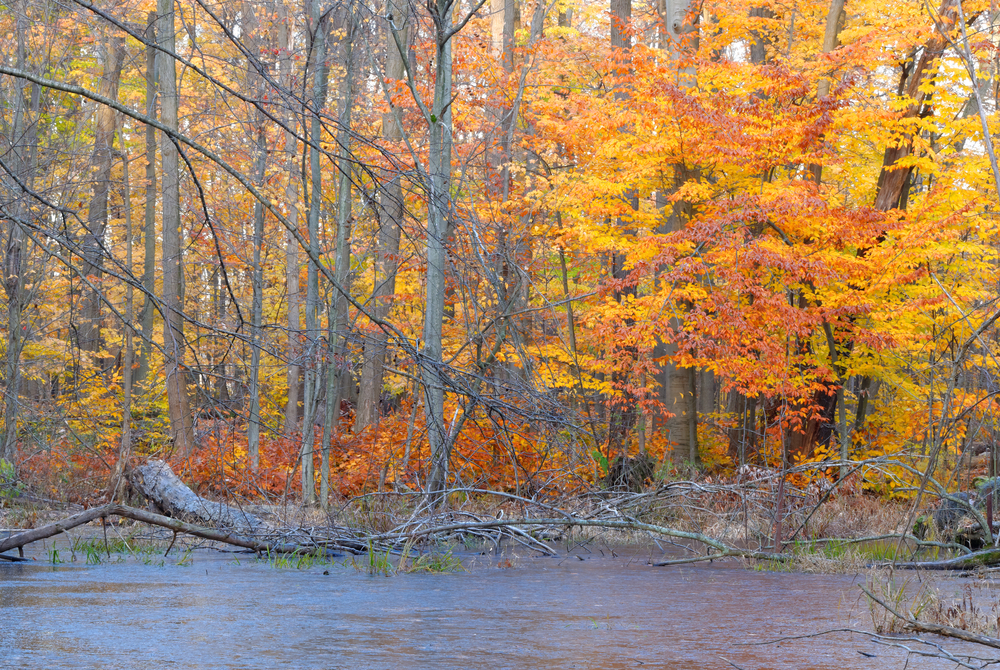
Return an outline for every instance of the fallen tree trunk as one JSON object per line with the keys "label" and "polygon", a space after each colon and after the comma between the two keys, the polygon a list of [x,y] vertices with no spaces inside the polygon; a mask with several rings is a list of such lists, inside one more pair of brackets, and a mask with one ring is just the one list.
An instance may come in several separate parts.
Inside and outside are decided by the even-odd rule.
{"label": "fallen tree trunk", "polygon": [[1000,564],[1000,548],[995,547],[985,549],[949,559],[937,561],[923,561],[885,563],[886,568],[890,565],[899,569],[953,570],[967,570]]}
{"label": "fallen tree trunk", "polygon": [[129,478],[132,487],[146,498],[167,516],[207,526],[235,529],[251,533],[263,527],[263,523],[259,518],[240,509],[226,504],[210,501],[195,494],[172,470],[166,462],[156,459],[134,469]]}
{"label": "fallen tree trunk", "polygon": [[58,522],[23,532],[0,541],[0,560],[17,560],[21,557],[3,556],[3,552],[17,548],[23,558],[23,547],[31,543],[61,534],[75,527],[83,525],[98,519],[104,519],[110,516],[118,516],[169,529],[176,533],[182,533],[247,549],[260,553],[266,552],[305,554],[321,551],[327,554],[331,553],[324,544],[296,544],[260,541],[230,532],[200,526],[140,509],[115,504],[111,504],[87,510]]}

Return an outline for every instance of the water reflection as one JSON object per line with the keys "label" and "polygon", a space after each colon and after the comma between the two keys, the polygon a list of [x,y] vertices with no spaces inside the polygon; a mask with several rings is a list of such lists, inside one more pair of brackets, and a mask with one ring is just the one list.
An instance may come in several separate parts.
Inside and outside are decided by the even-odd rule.
{"label": "water reflection", "polygon": [[[740,668],[903,668],[905,656],[859,637],[840,635],[759,647],[744,644],[785,635],[799,635],[864,621],[852,577],[760,573],[719,565],[651,569],[635,558],[590,557],[586,560],[518,559],[512,569],[500,569],[483,559],[466,574],[369,577],[350,568],[279,570],[243,559],[240,565],[215,553],[195,553],[192,566],[147,566],[132,562],[88,567],[0,564],[0,667],[189,668],[626,668],[645,667],[689,669]],[[911,659],[909,668],[939,668],[942,661]]]}

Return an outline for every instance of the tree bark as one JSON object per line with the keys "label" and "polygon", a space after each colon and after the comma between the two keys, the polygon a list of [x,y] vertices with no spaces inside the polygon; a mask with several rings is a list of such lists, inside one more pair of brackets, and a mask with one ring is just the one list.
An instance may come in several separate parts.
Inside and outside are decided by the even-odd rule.
{"label": "tree bark", "polygon": [[[377,218],[379,227],[372,301],[372,311],[377,323],[385,320],[389,315],[394,298],[400,236],[405,207],[401,175],[394,168],[380,196],[381,215]],[[361,371],[360,390],[354,429],[358,433],[375,424],[380,414],[380,406],[387,352],[387,335],[376,324],[376,331],[365,341],[365,363]],[[396,36],[405,49],[408,45],[409,4],[403,0],[388,0],[388,14],[394,17],[387,24],[385,87],[404,78],[403,56],[396,44]],[[394,106],[383,117],[383,139],[393,144],[402,140],[402,116],[398,107]]]}
{"label": "tree bark", "polygon": [[68,530],[94,521],[112,516],[118,516],[169,529],[177,533],[184,533],[205,539],[248,549],[261,553],[283,553],[312,554],[325,549],[326,555],[338,555],[325,548],[331,545],[339,545],[356,552],[355,543],[348,540],[335,541],[327,543],[296,544],[260,541],[225,530],[219,530],[193,524],[144,510],[126,506],[110,504],[90,509],[55,523],[26,531],[9,537],[0,542],[0,559],[9,560],[27,560],[25,559],[2,555],[2,552],[17,548],[20,549],[29,544],[65,533]]}
{"label": "tree bark", "polygon": [[[163,132],[161,136],[162,209],[162,257],[164,322],[164,345],[168,409],[170,417],[170,431],[175,447],[187,457],[194,452],[195,442],[192,417],[190,413],[184,362],[185,342],[182,293],[183,269],[181,243],[179,150],[169,136]],[[178,99],[175,52],[174,0],[157,0],[159,54],[157,58],[161,100],[161,123],[175,132],[178,128]]]}
{"label": "tree bark", "polygon": [[[25,236],[19,221],[10,219],[8,225],[3,267],[4,287],[7,298],[7,339],[4,365],[3,424],[0,436],[0,461],[15,465],[18,452],[18,419],[20,412],[21,356],[25,338],[22,311],[25,305]],[[37,85],[30,85],[30,95],[25,95],[25,87],[18,82],[13,111],[12,137],[16,142],[11,148],[11,166],[20,183],[32,184],[34,169],[33,160],[37,136],[37,117],[39,109],[40,90]],[[18,69],[27,70],[28,49],[27,42],[29,26],[23,7],[17,11],[16,28]],[[26,210],[20,187],[14,182],[5,187],[10,193],[15,217],[22,217]]]}
{"label": "tree bark", "polygon": [[[248,452],[252,472],[256,473],[259,469],[260,455],[260,387],[261,337],[264,281],[261,263],[261,253],[264,237],[264,211],[262,203],[257,199],[253,207],[252,294],[250,346],[251,350],[251,361],[249,373],[249,407],[247,432]],[[255,178],[258,189],[263,187],[267,164],[267,148],[263,113],[258,110],[255,114],[256,137]],[[253,53],[260,53],[260,40],[256,37],[259,28],[250,3],[243,3],[244,34]],[[259,101],[265,99],[265,86],[262,78],[256,71],[252,64],[248,63],[248,87]]]}
{"label": "tree bark", "polygon": [[435,19],[435,82],[432,107],[426,120],[429,125],[428,215],[426,235],[427,259],[423,345],[420,358],[420,374],[423,387],[425,421],[431,452],[430,470],[427,482],[429,501],[435,505],[440,504],[449,478],[452,444],[446,431],[444,413],[445,380],[442,339],[446,282],[448,220],[452,214],[451,191],[451,158],[452,51],[451,32],[453,25],[451,0],[436,0],[430,7]]}
{"label": "tree bark", "polygon": [[[322,136],[320,114],[326,103],[328,78],[327,45],[328,22],[326,17],[321,17],[318,3],[314,1],[311,18],[313,66],[312,113],[310,127],[310,164],[311,186],[309,205],[308,225],[310,256],[314,259],[319,257],[319,220],[321,211],[322,183],[319,148]],[[315,436],[315,411],[320,379],[318,364],[319,331],[318,326],[319,296],[318,269],[314,261],[308,264],[306,308],[306,325],[308,350],[305,383],[303,434],[301,453],[303,503],[314,504],[316,499],[313,457]]]}
{"label": "tree bark", "polygon": [[[101,281],[105,252],[105,236],[108,220],[108,199],[110,188],[115,126],[115,111],[109,107],[99,104],[95,114],[94,147],[91,162],[94,166],[92,181],[92,196],[89,203],[86,230],[82,243],[83,268],[82,273],[93,287],[85,287],[81,305],[81,325],[79,331],[79,346],[81,350],[90,354],[90,364],[102,367],[99,362],[102,347],[101,328]],[[98,93],[112,100],[117,99],[121,73],[124,61],[124,39],[116,35],[107,38],[100,47],[103,57],[103,70],[98,87]]]}
{"label": "tree bark", "polygon": [[[137,382],[143,382],[149,374],[153,335],[156,257],[156,131],[152,126],[146,125],[145,132],[146,178],[143,238],[144,248],[144,266],[142,280],[144,298],[140,319],[143,337],[140,352],[139,362],[135,377]],[[157,65],[156,60],[156,12],[149,12],[145,37],[147,41],[145,71],[146,115],[151,118],[156,118]]]}
{"label": "tree bark", "polygon": [[[827,17],[822,52],[826,54],[833,52],[839,42],[839,35],[843,25],[845,0],[831,0],[830,7]],[[829,96],[831,83],[829,79],[823,78],[817,86],[817,101],[821,101]],[[814,164],[809,166],[812,178],[818,185],[822,183],[822,174],[823,166],[819,164]]]}
{"label": "tree bark", "polygon": [[[289,229],[285,234],[285,278],[288,328],[287,345],[288,366],[287,373],[288,394],[284,415],[284,430],[287,435],[295,432],[298,427],[299,394],[301,374],[300,362],[302,353],[300,339],[301,320],[300,309],[301,298],[299,264],[299,243]],[[298,162],[297,140],[294,133],[295,121],[293,114],[286,114],[282,120],[290,127],[285,133],[285,162],[288,179],[285,191],[289,224],[297,228],[299,213],[298,205],[300,172]],[[284,19],[279,23],[278,36],[280,55],[280,75],[283,88],[290,90],[294,87],[291,51],[292,19],[282,2],[279,9]]]}
{"label": "tree bark", "polygon": [[131,473],[130,481],[134,489],[144,496],[160,510],[171,517],[191,522],[221,527],[253,530],[263,525],[260,519],[240,509],[226,504],[210,501],[197,495],[185,484],[177,476],[165,461],[153,460],[137,468]]}
{"label": "tree bark", "polygon": [[[251,362],[249,374],[249,409],[247,434],[248,440],[248,450],[252,471],[257,472],[259,468],[260,427],[260,384],[261,338],[264,281],[261,260],[264,232],[264,213],[262,204],[258,201],[254,206],[254,220],[252,266],[252,305],[250,345],[251,349]],[[257,156],[256,178],[259,186],[263,186],[266,167],[266,141],[262,119],[258,119]]]}
{"label": "tree bark", "polygon": [[[631,389],[635,384],[630,371],[618,364],[612,372],[613,395],[609,400],[608,440],[605,455],[609,463],[616,457],[629,458],[628,448],[638,417],[638,398]],[[632,0],[611,0],[611,45],[614,50],[620,72],[631,72],[632,26]],[[610,259],[610,274],[613,280],[626,281],[628,273],[624,269],[626,255],[612,252]],[[615,353],[630,367],[636,356],[636,348],[626,346]],[[614,290],[614,300],[620,304],[635,293],[634,287]],[[628,84],[618,85],[615,91],[615,100],[626,101],[631,97]],[[638,203],[634,192],[629,192],[623,196],[634,211],[638,208]],[[618,227],[624,229],[622,234],[631,234],[629,219],[619,218],[616,222]],[[622,128],[621,132],[629,132],[629,128]]]}
{"label": "tree bark", "polygon": [[[700,465],[697,435],[698,416],[697,397],[697,384],[698,370],[678,365],[674,359],[680,350],[676,342],[660,342],[655,353],[657,357],[665,357],[669,360],[661,365],[659,374],[664,412],[663,429],[672,448],[673,455],[694,466]],[[660,43],[662,48],[671,58],[676,59],[684,46],[684,36],[695,28],[688,19],[690,4],[687,0],[678,0],[671,2],[664,2],[658,7],[662,22]],[[669,232],[683,229],[686,220],[692,213],[689,203],[678,202],[668,211],[661,232]],[[664,188],[675,189],[697,175],[683,165],[677,163],[673,168],[673,184],[667,184]],[[682,74],[682,84],[687,86],[693,85],[694,73],[686,70]],[[672,331],[680,332],[682,320],[675,318],[671,320]],[[663,208],[671,207],[665,197],[658,197],[657,205]]]}
{"label": "tree bark", "polygon": [[329,494],[330,442],[333,434],[338,431],[343,388],[353,380],[348,360],[349,311],[347,295],[350,291],[352,282],[351,263],[352,194],[351,183],[352,167],[350,153],[351,119],[354,98],[352,57],[355,22],[352,4],[346,8],[345,33],[342,43],[344,72],[342,84],[338,134],[339,156],[338,205],[335,274],[336,287],[331,292],[330,316],[328,325],[330,354],[328,362],[326,415],[321,454],[320,501],[323,509],[327,509]]}
{"label": "tree bark", "polygon": [[[901,115],[901,119],[910,119],[929,115],[933,89],[930,85],[936,73],[936,63],[950,43],[949,37],[936,30],[923,46],[920,58],[908,76],[905,71],[900,83],[900,93],[912,101]],[[912,153],[912,137],[905,137],[886,147],[881,171],[879,176],[874,206],[877,210],[905,209],[913,166],[899,167],[897,163]],[[944,0],[938,11],[939,28],[954,26],[959,19],[957,0]]]}
{"label": "tree bark", "polygon": [[[126,285],[126,301],[123,326],[125,343],[125,349],[122,360],[122,402],[123,408],[122,431],[117,458],[108,487],[107,498],[110,503],[121,497],[124,483],[124,473],[132,453],[132,428],[131,413],[134,351],[133,336],[133,324],[134,299],[132,283]],[[131,274],[133,263],[133,229],[131,213],[131,196],[129,174],[129,158],[125,154],[122,161],[123,177],[122,199],[124,204],[126,258],[124,263]]]}

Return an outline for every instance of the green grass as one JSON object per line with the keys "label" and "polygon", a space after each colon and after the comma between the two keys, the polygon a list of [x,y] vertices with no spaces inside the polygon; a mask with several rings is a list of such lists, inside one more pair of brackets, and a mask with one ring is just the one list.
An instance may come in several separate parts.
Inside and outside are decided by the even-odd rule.
{"label": "green grass", "polygon": [[937,558],[941,550],[936,547],[921,548],[914,552],[914,547],[906,542],[901,547],[896,539],[872,540],[858,542],[847,539],[816,541],[797,541],[785,547],[785,553],[791,557],[788,561],[760,561],[753,564],[752,569],[760,571],[790,572],[803,570],[824,572],[828,570],[836,571],[837,566],[862,568],[874,564],[881,564],[898,560],[902,561],[917,560],[921,558]]}
{"label": "green grass", "polygon": [[413,542],[407,542],[400,553],[399,559],[393,562],[390,549],[380,550],[370,545],[366,554],[359,558],[353,557],[344,561],[343,565],[371,575],[391,576],[403,573],[443,573],[463,571],[464,567],[460,559],[454,556],[451,548],[444,551],[434,551],[424,554],[413,555]]}
{"label": "green grass", "polygon": [[160,542],[120,536],[113,538],[77,538],[72,541],[70,548],[73,562],[77,560],[77,554],[83,555],[86,565],[96,565],[105,562],[124,562],[128,557],[148,565],[152,564],[155,556],[165,549],[164,543]]}
{"label": "green grass", "polygon": [[404,571],[410,573],[426,572],[429,573],[446,573],[464,571],[464,567],[460,559],[454,556],[451,549],[444,552],[433,552],[419,555],[411,561]]}
{"label": "green grass", "polygon": [[268,551],[260,556],[258,560],[264,562],[271,567],[277,569],[295,569],[300,570],[307,569],[317,566],[328,566],[332,564],[325,556],[325,550],[321,547],[317,547],[314,552],[302,553],[285,553]]}

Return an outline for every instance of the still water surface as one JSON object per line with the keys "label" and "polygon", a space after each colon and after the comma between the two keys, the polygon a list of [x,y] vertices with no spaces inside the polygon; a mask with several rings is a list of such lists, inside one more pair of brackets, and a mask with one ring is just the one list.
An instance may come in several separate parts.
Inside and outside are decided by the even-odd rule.
{"label": "still water surface", "polygon": [[[93,566],[61,565],[0,563],[0,668],[200,669],[281,668],[576,668],[769,669],[773,668],[820,669],[904,668],[906,656],[859,636],[840,634],[763,646],[746,644],[847,626],[871,628],[854,577],[752,572],[727,563],[664,568],[647,567],[645,555],[613,556],[607,550],[566,558],[518,558],[510,568],[499,568],[496,558],[464,556],[469,571],[456,574],[412,574],[376,578],[341,565],[300,570],[274,568],[247,558],[203,550],[192,553],[193,565],[180,567],[169,557],[163,568],[134,561]],[[908,669],[955,667],[940,660],[910,658]]]}

